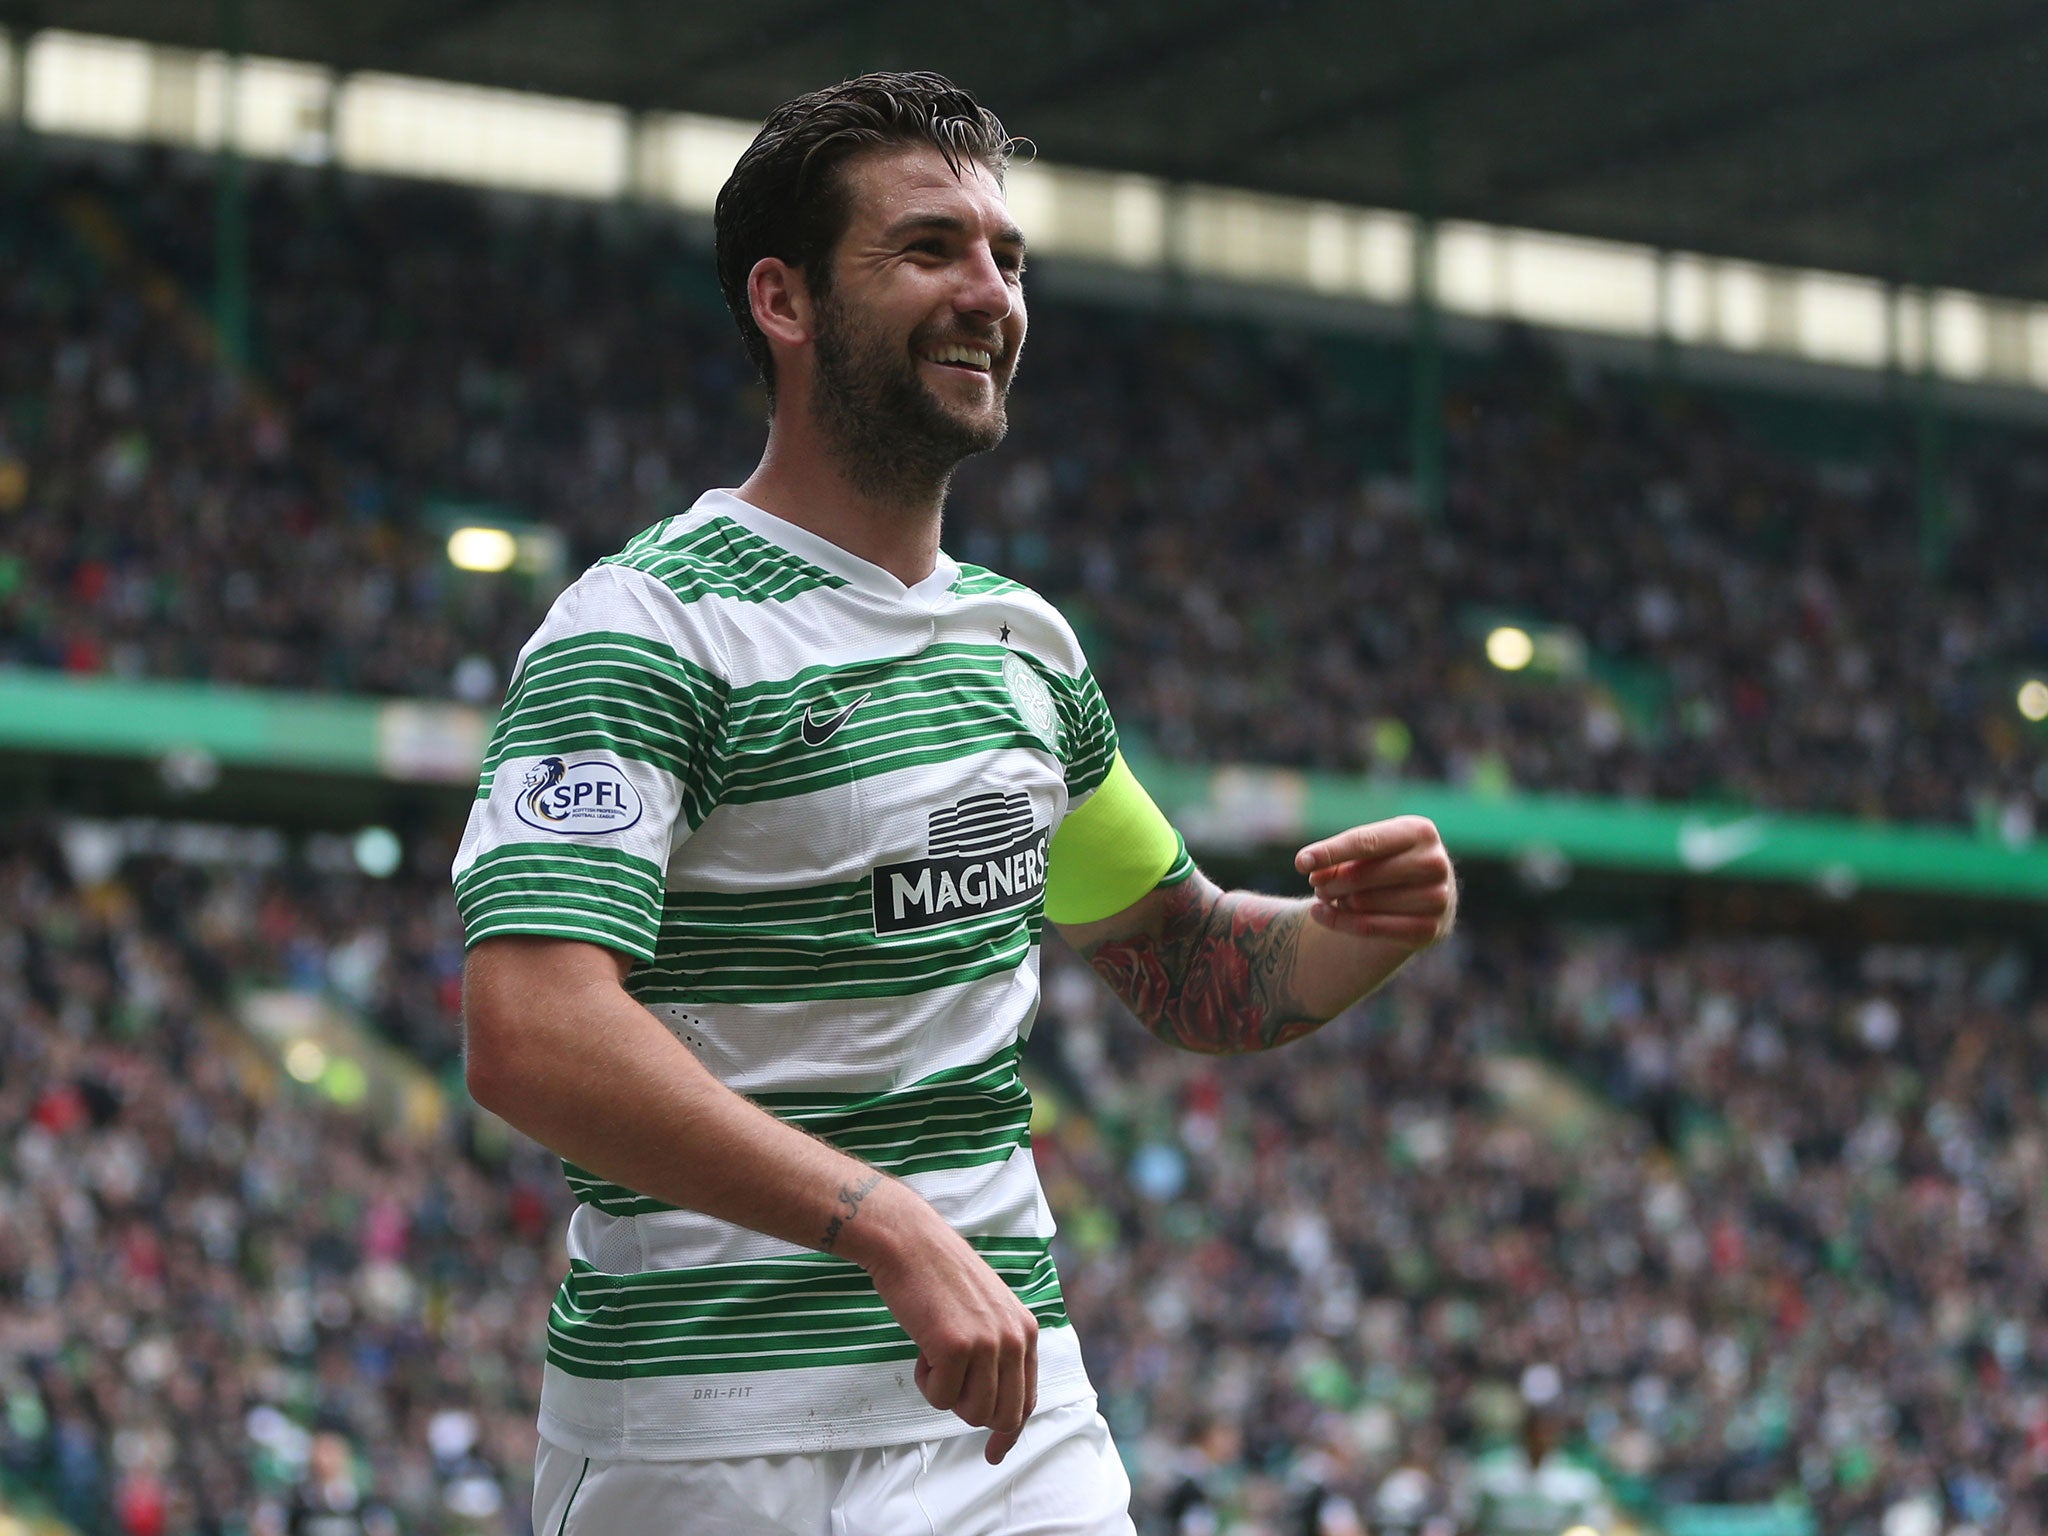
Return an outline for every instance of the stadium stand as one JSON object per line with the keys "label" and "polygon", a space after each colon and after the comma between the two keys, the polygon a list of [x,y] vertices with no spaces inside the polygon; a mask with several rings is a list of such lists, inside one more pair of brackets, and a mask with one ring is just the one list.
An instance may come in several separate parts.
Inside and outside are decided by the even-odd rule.
{"label": "stadium stand", "polygon": [[[1217,1064],[1170,1055],[1127,1024],[1086,974],[1055,954],[1032,1062],[1070,1306],[1140,1485],[1141,1529],[1342,1530],[1446,1533],[1627,1511],[1684,1530],[1686,1506],[1788,1502],[1825,1532],[2039,1532],[2048,1492],[2048,1334],[2041,1322],[2048,1003],[2023,950],[1597,929],[1484,914],[1394,992],[1281,1058]],[[1946,564],[1930,569],[1878,406],[1818,446],[1805,407],[1573,368],[1531,338],[1453,365],[1446,517],[1419,520],[1399,475],[1401,358],[1391,346],[1047,302],[1040,306],[1009,445],[956,488],[955,550],[1038,583],[1077,616],[1126,729],[1163,756],[1969,824],[2025,841],[2047,790],[2037,738],[2011,711],[2012,670],[2048,654],[2045,524],[2022,515],[2048,478],[2039,436],[1985,429],[1959,443]],[[530,585],[451,571],[440,538],[457,514],[542,519],[588,559],[749,462],[762,412],[697,247],[663,217],[286,172],[261,175],[252,205],[257,368],[225,378],[201,318],[212,188],[187,160],[147,155],[11,163],[0,226],[0,665],[493,703],[538,601]],[[0,1464],[90,1536],[224,1536],[283,1531],[297,1501],[358,1480],[366,1529],[523,1533],[540,1349],[568,1198],[551,1159],[481,1118],[410,1136],[299,1092],[232,1022],[234,997],[254,985],[324,995],[438,1072],[455,1060],[460,937],[430,835],[398,878],[132,860],[111,876],[73,871],[46,828],[0,827]],[[1487,667],[1478,637],[1498,617],[1572,636],[1586,658],[1542,679]]]}
{"label": "stadium stand", "polygon": [[[1074,962],[1055,952],[1033,1058],[1041,1106],[1033,1141],[1062,1227],[1062,1273],[1095,1379],[1139,1473],[1141,1529],[1176,1531],[1169,1510],[1276,1533],[1306,1529],[1304,1507],[1355,1509],[1378,1531],[1514,1530],[1498,1509],[1525,1495],[1524,1434],[1553,1436],[1552,1481],[1571,1468],[1639,1515],[1681,1504],[1801,1500],[1827,1532],[1873,1531],[1930,1509],[1942,1529],[2035,1533],[2048,1484],[2048,1339],[2039,1318],[2045,1125],[2034,1087],[2048,1063],[2048,1005],[2020,950],[1694,937],[1502,920],[1478,923],[1384,996],[1287,1054],[1219,1063],[1163,1051]],[[441,1137],[407,1136],[302,1094],[230,1023],[232,996],[253,984],[322,992],[433,1048],[451,1026],[448,901],[437,892],[325,875],[131,860],[111,877],[76,877],[50,836],[16,825],[0,858],[0,1123],[12,1127],[0,1183],[0,1466],[43,1487],[81,1532],[144,1536],[277,1531],[315,1455],[357,1471],[365,1510],[419,1533],[521,1531],[539,1359],[568,1196],[550,1158],[485,1120],[458,1117]]]}
{"label": "stadium stand", "polygon": [[[2041,1127],[2031,1090],[2047,1018],[2016,958],[1882,948],[1831,957],[1795,941],[1705,941],[1665,947],[1615,936],[1490,932],[1471,937],[1337,1034],[1309,1043],[1313,1066],[1280,1058],[1215,1067],[1128,1048],[1084,984],[1054,992],[1065,1047],[1121,1063],[1099,1113],[1126,1094],[1138,1148],[1124,1162],[1056,1129],[1041,1142],[1077,1257],[1069,1281],[1108,1397],[1160,1425],[1222,1415],[1239,1427],[1247,1469],[1315,1444],[1387,1524],[1417,1456],[1432,1478],[1425,1509],[1469,1519],[1470,1476],[1451,1469],[1534,1407],[1566,1415],[1619,1489],[1654,1487],[1666,1501],[1757,1502],[1803,1486],[1825,1531],[1873,1530],[1888,1508],[1926,1494],[1952,1523],[2017,1530],[2037,1500],[2047,1422],[2035,1380],[2033,1169]],[[1533,1047],[1574,1068],[1626,1117],[1558,1143],[1490,1108],[1482,1074],[1494,1051]],[[1089,1252],[1090,1221],[1106,1205],[1121,1240]],[[1276,1489],[1244,1487],[1242,1501],[1270,1517]]]}
{"label": "stadium stand", "polygon": [[[0,1465],[43,1488],[83,1533],[279,1532],[320,1433],[347,1436],[379,1501],[410,1531],[495,1531],[528,1486],[541,1328],[554,1284],[543,1245],[567,1198],[554,1165],[530,1146],[411,1142],[300,1094],[229,1020],[228,990],[280,978],[363,1002],[361,956],[287,884],[249,871],[206,873],[163,863],[129,867],[121,878],[76,885],[50,843],[15,835],[0,866],[0,1007],[10,1022],[0,1074],[0,1122],[10,1127],[0,1225],[7,1419],[0,1429]],[[381,904],[376,937],[404,945],[403,908]],[[408,967],[381,959],[368,970],[396,981]],[[437,1010],[444,1039],[452,1016],[445,990]]]}
{"label": "stadium stand", "polygon": [[[1945,574],[1925,565],[1906,463],[1875,446],[1817,457],[1785,449],[1741,400],[1570,369],[1526,337],[1494,359],[1461,363],[1449,406],[1450,498],[1438,525],[1412,516],[1387,445],[1398,441],[1399,360],[1392,348],[1042,304],[1006,450],[960,476],[951,538],[958,552],[1038,583],[1082,622],[1127,731],[1169,757],[1296,764],[1393,776],[1964,823],[2029,837],[2043,792],[2038,735],[2011,708],[2014,679],[2044,652],[2041,523],[1993,514],[2038,494],[2048,463],[2038,438],[2007,432],[1959,456]],[[578,560],[599,555],[708,485],[738,479],[758,438],[761,406],[698,252],[662,217],[288,173],[264,176],[251,203],[258,368],[246,388],[222,382],[196,304],[206,285],[209,183],[181,161],[147,156],[123,171],[53,161],[4,193],[0,437],[0,660],[20,666],[492,701],[535,613],[528,586],[451,571],[440,538],[464,509],[558,525]],[[1507,675],[1484,663],[1475,628],[1502,614],[1567,637],[1564,676]]]}
{"label": "stadium stand", "polygon": [[[1060,173],[1118,215],[1091,235],[1157,235],[1158,261],[1063,290],[1045,262],[1010,442],[957,480],[949,547],[1040,586],[1074,616],[1129,738],[1156,766],[1292,765],[1511,805],[1510,789],[1597,794],[1601,814],[1748,807],[1966,827],[2007,853],[2034,843],[2048,772],[2014,687],[2048,675],[2048,440],[2034,427],[2048,373],[2034,94],[2014,83],[2045,23],[2027,6],[1518,8],[1495,2],[1411,29],[1339,7],[1219,7],[1206,27],[1142,6],[1016,32],[1012,64],[1056,152],[1159,174]],[[1027,1063],[1067,1299],[1135,1481],[1143,1536],[1619,1536],[2041,1536],[2048,1527],[2048,1020],[2036,883],[1927,882],[1857,883],[1813,827],[1799,890],[1666,849],[1654,876],[1551,851],[1514,869],[1469,859],[1466,927],[1385,995],[1279,1057],[1215,1062],[1164,1051],[1055,943]],[[199,146],[228,69],[216,54],[128,58],[58,26],[114,27],[230,50],[241,7],[0,4],[0,670],[494,703],[554,577],[456,572],[442,542],[457,521],[552,526],[574,567],[752,463],[763,415],[693,225],[718,177],[678,195],[678,146],[747,132],[660,108],[751,112],[774,67],[810,82],[888,30],[872,6],[782,32],[763,8],[670,7],[667,58],[557,45],[575,6],[261,5],[251,45],[336,65],[315,89],[279,95],[226,137],[326,164],[245,164],[253,365],[238,376],[214,356],[220,188],[209,156],[39,136],[113,132]],[[0,1536],[528,1536],[535,1392],[570,1198],[554,1159],[461,1102],[458,925],[445,885],[455,796],[428,774],[306,761],[179,765],[0,736],[12,794],[0,808]],[[489,75],[541,35],[514,84],[597,94],[657,63],[670,94],[618,118],[616,184],[572,165],[595,204],[376,179],[341,127],[396,69]],[[1446,337],[1443,516],[1412,503],[1404,308],[1423,286],[1399,241],[1361,285],[1371,231],[1419,234],[1396,201],[1526,228],[1438,225]],[[303,999],[443,1086],[449,1117],[416,1124],[304,1082],[251,1019],[252,999]],[[264,858],[84,854],[78,809],[276,818]],[[1614,295],[1535,262],[1568,229],[1635,241]],[[1301,318],[1338,299],[1303,257],[1319,217],[1378,333],[1335,335]],[[1287,324],[1196,318],[1195,290],[1288,274]],[[1810,389],[1832,368],[1853,401],[1705,384],[1685,370],[1715,351]],[[1632,329],[1459,351],[1499,316],[1600,330],[1633,304]],[[373,813],[400,863],[387,879],[352,869],[346,842]],[[986,58],[986,18],[955,7],[937,57]],[[1500,623],[1536,637],[1526,672],[1490,665],[1481,641]],[[1262,202],[1255,179],[1375,208]],[[400,114],[392,138],[472,148]],[[2006,426],[1968,417],[2003,390]]]}

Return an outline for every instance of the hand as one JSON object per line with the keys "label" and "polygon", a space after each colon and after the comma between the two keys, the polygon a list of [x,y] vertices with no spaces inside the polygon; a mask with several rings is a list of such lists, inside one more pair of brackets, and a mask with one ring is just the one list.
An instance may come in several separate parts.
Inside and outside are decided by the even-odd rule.
{"label": "hand", "polygon": [[951,1411],[968,1424],[992,1430],[984,1454],[990,1464],[999,1464],[1015,1445],[1038,1397],[1037,1320],[1010,1288],[960,1235],[919,1200],[929,1220],[916,1222],[916,1240],[867,1266],[880,1295],[919,1349],[913,1380],[934,1408]]}
{"label": "hand", "polygon": [[1434,822],[1412,814],[1360,826],[1303,848],[1296,856],[1296,870],[1308,876],[1317,898],[1310,907],[1311,918],[1325,928],[1358,936],[1387,940],[1415,952],[1448,935],[1456,915],[1456,886],[1450,861]]}

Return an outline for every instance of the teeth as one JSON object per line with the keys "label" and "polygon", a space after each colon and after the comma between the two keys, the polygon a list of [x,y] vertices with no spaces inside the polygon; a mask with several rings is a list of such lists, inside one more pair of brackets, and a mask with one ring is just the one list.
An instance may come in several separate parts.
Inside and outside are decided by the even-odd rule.
{"label": "teeth", "polygon": [[940,363],[960,363],[982,369],[990,368],[994,356],[989,352],[955,344],[943,347],[927,355],[929,360]]}

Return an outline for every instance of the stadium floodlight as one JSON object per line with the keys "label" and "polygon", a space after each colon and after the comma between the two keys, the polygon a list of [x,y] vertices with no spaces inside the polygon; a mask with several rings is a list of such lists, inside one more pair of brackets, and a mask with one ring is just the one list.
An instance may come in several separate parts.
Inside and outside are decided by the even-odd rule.
{"label": "stadium floodlight", "polygon": [[2048,720],[2048,683],[2038,678],[2029,678],[2018,688],[2016,703],[2019,711],[2028,721],[2037,722]]}
{"label": "stadium floodlight", "polygon": [[300,1083],[310,1084],[318,1081],[327,1069],[328,1057],[324,1048],[317,1042],[309,1038],[303,1038],[294,1042],[285,1052],[284,1065],[288,1074]]}
{"label": "stadium floodlight", "polygon": [[512,567],[518,555],[518,544],[515,535],[503,528],[480,526],[464,526],[451,531],[447,543],[447,556],[452,564],[465,571],[495,573],[506,571]]}
{"label": "stadium floodlight", "polygon": [[1485,651],[1490,663],[1503,671],[1521,671],[1530,665],[1535,656],[1535,643],[1528,631],[1516,626],[1504,625],[1489,631],[1485,641]]}
{"label": "stadium floodlight", "polygon": [[380,826],[370,826],[359,832],[352,843],[352,852],[357,866],[365,874],[377,879],[387,878],[397,871],[403,856],[403,847],[395,832]]}
{"label": "stadium floodlight", "polygon": [[566,537],[556,527],[518,517],[511,509],[487,502],[432,501],[426,506],[426,526],[445,537],[447,558],[452,566],[466,572],[514,576],[530,582],[533,593],[545,600],[560,590],[565,578],[568,551]]}

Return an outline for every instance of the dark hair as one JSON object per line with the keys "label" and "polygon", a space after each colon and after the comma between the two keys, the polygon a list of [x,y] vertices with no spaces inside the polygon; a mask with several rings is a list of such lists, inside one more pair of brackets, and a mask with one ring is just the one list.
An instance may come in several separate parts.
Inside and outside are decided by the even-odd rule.
{"label": "dark hair", "polygon": [[957,175],[970,160],[988,169],[1001,184],[1015,144],[998,119],[965,91],[937,73],[921,72],[871,73],[794,98],[773,110],[721,189],[714,212],[717,273],[723,294],[773,403],[775,385],[772,355],[751,311],[747,280],[758,261],[772,256],[804,271],[814,296],[830,291],[829,260],[850,218],[840,168],[859,152],[896,145],[935,147]]}

